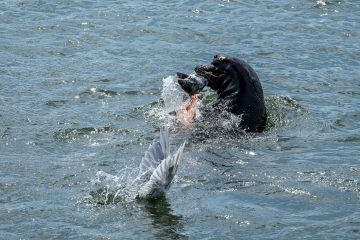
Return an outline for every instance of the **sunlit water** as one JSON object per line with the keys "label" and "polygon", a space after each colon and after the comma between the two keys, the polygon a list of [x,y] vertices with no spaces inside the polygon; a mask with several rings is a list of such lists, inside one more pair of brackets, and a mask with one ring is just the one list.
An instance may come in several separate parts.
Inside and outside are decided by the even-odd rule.
{"label": "sunlit water", "polygon": [[[360,110],[360,86],[358,78],[360,71],[360,6],[356,0],[340,1],[221,1],[47,1],[7,0],[0,3],[0,239],[315,239],[360,239],[360,233]],[[233,134],[239,119],[230,116],[202,125],[198,122],[190,129],[184,129],[168,114],[187,100],[176,84],[174,76],[176,71],[192,73],[195,65],[209,63],[216,52],[233,55],[249,62],[258,73],[265,93],[269,119],[266,131],[260,134]],[[137,187],[133,184],[141,158],[151,142],[158,138],[160,125],[170,125],[172,149],[177,148],[182,141],[187,140],[183,162],[172,187],[165,198],[149,201],[136,200]],[[216,96],[211,92],[206,92],[202,104],[209,104]],[[211,132],[211,126],[221,131]]]}

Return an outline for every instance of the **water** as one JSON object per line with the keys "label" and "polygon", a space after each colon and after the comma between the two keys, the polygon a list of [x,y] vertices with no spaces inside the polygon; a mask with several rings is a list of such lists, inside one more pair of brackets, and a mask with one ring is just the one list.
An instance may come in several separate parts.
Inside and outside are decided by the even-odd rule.
{"label": "water", "polygon": [[[5,0],[0,3],[0,233],[0,239],[263,239],[359,239],[360,156],[360,85],[358,79],[360,69],[359,16],[360,8],[356,0],[298,1],[185,1],[51,1]],[[234,55],[251,63],[261,79],[271,120],[266,132],[254,136],[197,138],[196,133],[172,126],[172,149],[186,138],[188,142],[178,176],[166,198],[153,201],[136,201],[131,183],[143,154],[153,139],[158,138],[159,125],[165,121],[165,110],[182,102],[181,93],[163,84],[163,79],[172,79],[176,71],[191,73],[196,64],[209,62],[215,53]],[[164,94],[167,90],[177,93],[172,98]],[[209,93],[207,101],[214,97]]]}

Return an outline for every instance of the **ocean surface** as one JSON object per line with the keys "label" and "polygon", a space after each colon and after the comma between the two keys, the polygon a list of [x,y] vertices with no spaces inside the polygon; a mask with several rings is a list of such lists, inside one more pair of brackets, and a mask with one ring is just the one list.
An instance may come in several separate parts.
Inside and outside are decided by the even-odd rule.
{"label": "ocean surface", "polygon": [[[360,5],[358,0],[254,0],[158,1],[2,0],[0,4],[0,239],[360,239]],[[269,119],[266,131],[259,134],[226,134],[238,125],[231,117],[213,124],[228,131],[213,132],[211,127],[196,125],[185,129],[169,118],[168,112],[183,105],[187,98],[176,84],[175,71],[191,73],[196,65],[209,63],[218,52],[246,60],[258,73],[265,95]],[[186,139],[186,144],[183,161],[176,178],[166,197],[150,201],[137,200],[134,182],[142,156],[152,141],[158,139],[160,126],[169,125],[173,152]],[[203,101],[211,102],[216,96],[208,90]]]}

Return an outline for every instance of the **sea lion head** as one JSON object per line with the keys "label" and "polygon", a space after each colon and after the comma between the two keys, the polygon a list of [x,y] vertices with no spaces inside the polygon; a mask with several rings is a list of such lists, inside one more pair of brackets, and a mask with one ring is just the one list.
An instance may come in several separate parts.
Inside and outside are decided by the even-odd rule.
{"label": "sea lion head", "polygon": [[197,75],[203,77],[208,80],[208,86],[215,90],[218,90],[222,84],[223,81],[219,80],[221,79],[225,77],[225,76],[236,75],[234,71],[234,67],[238,62],[239,61],[235,58],[224,55],[219,54],[214,56],[213,60],[210,64],[204,65],[198,65],[195,67],[195,71]]}

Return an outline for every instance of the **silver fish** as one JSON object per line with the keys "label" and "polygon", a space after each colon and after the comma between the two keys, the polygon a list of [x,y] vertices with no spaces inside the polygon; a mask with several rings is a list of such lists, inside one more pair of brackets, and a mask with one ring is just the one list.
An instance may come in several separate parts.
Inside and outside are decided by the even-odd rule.
{"label": "silver fish", "polygon": [[195,74],[192,74],[188,75],[184,73],[177,72],[178,80],[178,82],[182,89],[191,96],[200,93],[203,89],[203,88],[207,86],[208,84],[208,80],[204,77],[199,76]]}

